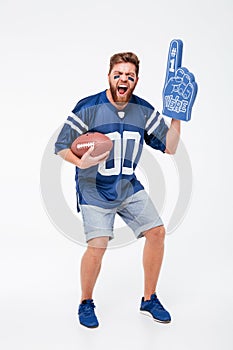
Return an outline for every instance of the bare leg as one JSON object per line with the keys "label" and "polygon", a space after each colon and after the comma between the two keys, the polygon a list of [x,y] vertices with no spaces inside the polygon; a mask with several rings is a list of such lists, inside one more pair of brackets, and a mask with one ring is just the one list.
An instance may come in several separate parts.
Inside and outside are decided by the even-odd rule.
{"label": "bare leg", "polygon": [[81,284],[82,292],[81,301],[88,299],[92,299],[93,290],[98,276],[100,271],[103,256],[105,252],[108,243],[109,237],[100,237],[91,240],[88,242],[88,246],[82,258],[81,265]]}
{"label": "bare leg", "polygon": [[164,243],[165,231],[164,226],[159,226],[151,229],[143,233],[146,239],[143,254],[144,279],[144,300],[149,300],[151,296],[156,290],[157,283],[160,271],[164,253]]}

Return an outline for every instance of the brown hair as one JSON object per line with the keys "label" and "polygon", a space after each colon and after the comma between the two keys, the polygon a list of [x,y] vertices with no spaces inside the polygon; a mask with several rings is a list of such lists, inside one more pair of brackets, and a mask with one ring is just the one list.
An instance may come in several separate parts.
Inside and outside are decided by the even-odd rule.
{"label": "brown hair", "polygon": [[130,52],[122,52],[124,53],[120,53],[114,54],[110,59],[110,61],[109,74],[113,68],[114,65],[118,63],[127,62],[129,62],[135,65],[136,70],[136,74],[138,77],[139,69],[139,64],[140,62],[138,58],[134,53]]}

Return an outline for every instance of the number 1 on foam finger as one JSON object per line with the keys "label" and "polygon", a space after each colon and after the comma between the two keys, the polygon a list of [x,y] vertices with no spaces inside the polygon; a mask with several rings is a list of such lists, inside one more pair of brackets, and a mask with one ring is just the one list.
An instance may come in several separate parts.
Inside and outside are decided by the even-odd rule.
{"label": "number 1 on foam finger", "polygon": [[175,64],[175,59],[171,59],[170,62],[170,66],[169,71],[173,73],[174,72],[175,72],[174,66]]}
{"label": "number 1 on foam finger", "polygon": [[183,42],[179,39],[175,39],[171,41],[168,54],[167,67],[165,83],[165,86],[168,81],[169,81],[170,78],[174,76],[175,71],[180,67],[181,67],[182,60]]}

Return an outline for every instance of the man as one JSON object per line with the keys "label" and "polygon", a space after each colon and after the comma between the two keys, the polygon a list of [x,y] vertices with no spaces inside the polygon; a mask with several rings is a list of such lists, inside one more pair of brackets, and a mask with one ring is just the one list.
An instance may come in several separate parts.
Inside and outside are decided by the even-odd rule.
{"label": "man", "polygon": [[[180,121],[172,119],[169,128],[163,118],[148,102],[133,94],[135,88],[138,82],[139,64],[138,58],[133,52],[117,53],[111,57],[108,78],[109,86],[107,90],[79,101],[65,123],[58,137],[54,151],[67,161],[76,166],[76,183],[78,203],[82,213],[85,235],[86,233],[87,248],[82,258],[81,267],[81,287],[82,291],[81,302],[79,306],[79,320],[82,325],[91,328],[98,327],[99,323],[94,311],[93,292],[96,281],[100,271],[102,259],[108,244],[109,239],[113,239],[113,222],[117,212],[133,231],[137,238],[145,237],[145,244],[143,254],[144,281],[144,295],[142,299],[140,308],[141,312],[149,315],[158,322],[169,323],[171,319],[169,312],[165,310],[156,295],[156,287],[163,258],[165,231],[163,223],[151,200],[141,184],[137,179],[134,172],[140,157],[144,140],[150,146],[165,153],[174,154],[179,141],[180,127]],[[74,155],[70,149],[72,142],[81,134],[89,131],[97,131],[107,135],[113,140],[114,145],[113,150],[96,157],[91,157],[92,147],[83,155],[81,159]]]}

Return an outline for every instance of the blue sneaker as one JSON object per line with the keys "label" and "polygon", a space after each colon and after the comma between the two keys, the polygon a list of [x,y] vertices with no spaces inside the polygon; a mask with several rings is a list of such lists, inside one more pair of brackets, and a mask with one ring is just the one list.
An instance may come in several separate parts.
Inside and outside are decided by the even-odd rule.
{"label": "blue sneaker", "polygon": [[151,299],[147,301],[144,301],[144,297],[142,298],[140,310],[141,313],[151,317],[156,321],[162,323],[167,323],[171,322],[171,317],[168,311],[166,311],[160,302],[156,295],[157,294],[152,294],[151,297]]}
{"label": "blue sneaker", "polygon": [[87,299],[89,300],[83,300],[81,304],[79,306],[78,312],[80,324],[86,327],[91,328],[95,328],[99,326],[99,324],[96,316],[94,310],[95,306],[93,300],[91,299]]}

